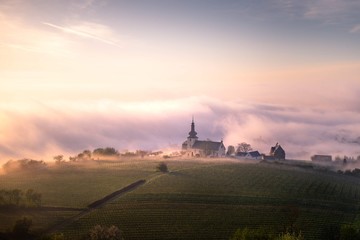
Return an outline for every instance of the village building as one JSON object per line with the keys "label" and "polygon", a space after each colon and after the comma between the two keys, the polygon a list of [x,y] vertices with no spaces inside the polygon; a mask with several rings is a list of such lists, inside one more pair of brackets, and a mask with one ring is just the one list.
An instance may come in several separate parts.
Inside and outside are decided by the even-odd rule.
{"label": "village building", "polygon": [[330,155],[313,155],[311,158],[312,161],[318,163],[331,163],[332,161],[332,156]]}
{"label": "village building", "polygon": [[224,145],[222,139],[220,142],[216,142],[208,140],[198,140],[197,133],[195,130],[195,125],[194,120],[192,120],[191,127],[191,131],[190,131],[186,141],[182,144],[182,149],[184,152],[186,156],[193,157],[224,157],[226,152],[226,149]]}
{"label": "village building", "polygon": [[276,159],[285,159],[285,152],[283,148],[282,148],[280,144],[276,143],[277,144],[273,147],[271,147],[270,154],[270,156],[272,156]]}
{"label": "village building", "polygon": [[285,159],[285,152],[283,148],[282,148],[280,144],[276,143],[276,145],[272,147],[271,146],[270,152],[268,156],[263,156],[263,159],[266,160],[280,160]]}
{"label": "village building", "polygon": [[257,151],[250,151],[252,152],[248,152],[246,156],[246,158],[251,159],[261,159],[262,155]]}
{"label": "village building", "polygon": [[258,152],[260,151],[251,151],[249,152],[237,152],[236,154],[236,158],[248,159],[252,159],[256,160],[257,159],[261,159],[262,157],[262,155]]}

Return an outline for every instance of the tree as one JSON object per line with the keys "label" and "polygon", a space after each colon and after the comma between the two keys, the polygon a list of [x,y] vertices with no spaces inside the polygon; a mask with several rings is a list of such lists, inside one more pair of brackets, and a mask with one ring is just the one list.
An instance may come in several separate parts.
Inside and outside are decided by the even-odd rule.
{"label": "tree", "polygon": [[348,225],[342,225],[340,231],[340,240],[353,240],[360,239],[360,233],[359,228],[355,227],[357,226],[346,224]]}
{"label": "tree", "polygon": [[166,163],[162,162],[158,164],[156,168],[158,172],[159,171],[164,173],[168,172],[168,168]]}
{"label": "tree", "polygon": [[93,155],[98,156],[118,156],[120,155],[118,151],[114,148],[110,147],[105,147],[107,148],[98,148],[93,151]]}
{"label": "tree", "polygon": [[229,145],[227,149],[227,151],[226,155],[230,155],[229,156],[235,153],[235,147],[233,145]]}
{"label": "tree", "polygon": [[91,158],[92,155],[90,150],[84,150],[83,152],[83,156],[88,159],[92,159]]}
{"label": "tree", "polygon": [[141,157],[142,158],[147,155],[149,154],[149,152],[145,150],[136,150],[136,154],[135,152],[136,155]]}
{"label": "tree", "polygon": [[28,239],[30,235],[29,232],[30,228],[32,225],[32,220],[25,217],[23,219],[17,220],[13,228],[13,233],[15,237],[15,239]]}
{"label": "tree", "polygon": [[38,207],[41,206],[41,200],[42,196],[41,194],[36,192],[32,189],[28,189],[25,194],[26,200],[28,205],[33,205]]}
{"label": "tree", "polygon": [[109,227],[99,226],[101,225],[97,225],[91,229],[89,233],[90,240],[124,240],[123,235],[119,228],[113,225]]}
{"label": "tree", "polygon": [[3,169],[7,172],[23,170],[41,170],[46,169],[47,166],[45,162],[41,160],[25,159],[21,159],[19,160],[15,160],[17,161],[10,160],[3,165]]}
{"label": "tree", "polygon": [[251,145],[245,142],[241,142],[243,143],[238,144],[237,148],[237,152],[247,152],[252,151],[252,149]]}
{"label": "tree", "polygon": [[20,204],[20,202],[22,198],[23,192],[21,190],[17,189],[13,189],[12,191],[11,189],[10,196],[10,202],[12,205],[19,206]]}
{"label": "tree", "polygon": [[76,158],[78,159],[76,160],[91,160],[91,157],[92,155],[90,150],[84,150],[83,152],[78,154]]}
{"label": "tree", "polygon": [[54,156],[53,158],[56,164],[60,164],[64,162],[65,160],[64,161],[64,156],[62,155],[56,155],[58,156]]}

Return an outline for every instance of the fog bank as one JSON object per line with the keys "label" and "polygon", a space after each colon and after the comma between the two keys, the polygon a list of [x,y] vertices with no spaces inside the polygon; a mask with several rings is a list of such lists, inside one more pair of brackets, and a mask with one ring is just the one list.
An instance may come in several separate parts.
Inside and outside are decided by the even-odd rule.
{"label": "fog bank", "polygon": [[324,154],[356,156],[360,154],[360,113],[357,106],[342,109],[336,108],[320,108],[312,107],[302,108],[295,106],[262,104],[237,101],[223,101],[218,99],[205,97],[191,97],[164,101],[136,102],[123,102],[107,100],[85,101],[55,101],[47,103],[31,103],[19,105],[14,104],[0,105],[0,158],[1,164],[10,159],[24,158],[49,159],[58,154],[70,155],[86,149],[92,150],[99,147],[114,147],[120,151],[141,149],[148,150],[155,150],[179,146],[185,140],[190,129],[191,117],[195,118],[196,130],[200,139],[210,139],[216,141],[223,139],[226,146],[246,142],[250,143],[254,149],[267,154],[271,146],[278,142],[282,145],[287,154],[287,158],[308,159],[314,154]]}

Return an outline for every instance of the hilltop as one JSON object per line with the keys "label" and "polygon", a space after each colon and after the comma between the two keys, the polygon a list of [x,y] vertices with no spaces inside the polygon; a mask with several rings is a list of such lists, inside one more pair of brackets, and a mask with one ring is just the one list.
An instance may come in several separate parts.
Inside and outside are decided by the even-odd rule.
{"label": "hilltop", "polygon": [[[56,230],[69,239],[81,239],[95,224],[118,226],[124,233],[125,239],[229,239],[238,228],[265,228],[278,233],[290,227],[303,232],[305,239],[329,239],[329,230],[338,231],[341,225],[355,221],[357,217],[358,205],[360,198],[360,186],[357,178],[332,172],[321,172],[310,168],[281,164],[273,164],[265,162],[222,160],[174,160],[168,159],[166,163],[169,169],[168,173],[155,172],[159,160],[137,161],[100,161],[87,167],[79,165],[70,165],[38,171],[33,176],[31,172],[23,173],[15,172],[0,176],[0,189],[34,189],[42,194],[43,209],[19,209],[13,212],[1,210],[2,225],[0,231],[10,228],[18,218],[25,216],[32,218],[34,224],[33,229],[39,233],[44,232],[86,210],[88,205],[143,178],[145,184],[87,214]],[[56,211],[50,208],[57,207]]]}

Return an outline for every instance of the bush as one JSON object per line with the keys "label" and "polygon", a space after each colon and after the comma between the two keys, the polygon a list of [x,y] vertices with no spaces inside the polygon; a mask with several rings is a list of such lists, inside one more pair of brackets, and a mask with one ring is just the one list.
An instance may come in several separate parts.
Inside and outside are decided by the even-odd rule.
{"label": "bush", "polygon": [[241,229],[237,229],[233,236],[229,239],[234,240],[269,240],[273,239],[273,237],[263,229],[250,229],[246,227],[246,228]]}
{"label": "bush", "polygon": [[91,229],[89,233],[89,236],[90,240],[124,240],[123,235],[119,228],[113,225],[109,227],[99,226],[101,225],[97,225]]}
{"label": "bush", "polygon": [[28,239],[30,236],[29,232],[30,228],[32,225],[32,220],[25,217],[23,219],[17,220],[14,226],[13,231],[13,235],[14,235],[16,239]]}
{"label": "bush", "polygon": [[168,172],[168,168],[166,163],[162,162],[161,163],[160,162],[156,168],[157,170],[158,171],[165,173]]}
{"label": "bush", "polygon": [[340,231],[340,240],[356,240],[360,239],[360,230],[357,226],[353,225],[342,225]]}
{"label": "bush", "polygon": [[292,233],[286,232],[288,233],[284,233],[279,236],[276,240],[304,240],[304,238],[301,233],[297,234],[296,233]]}

